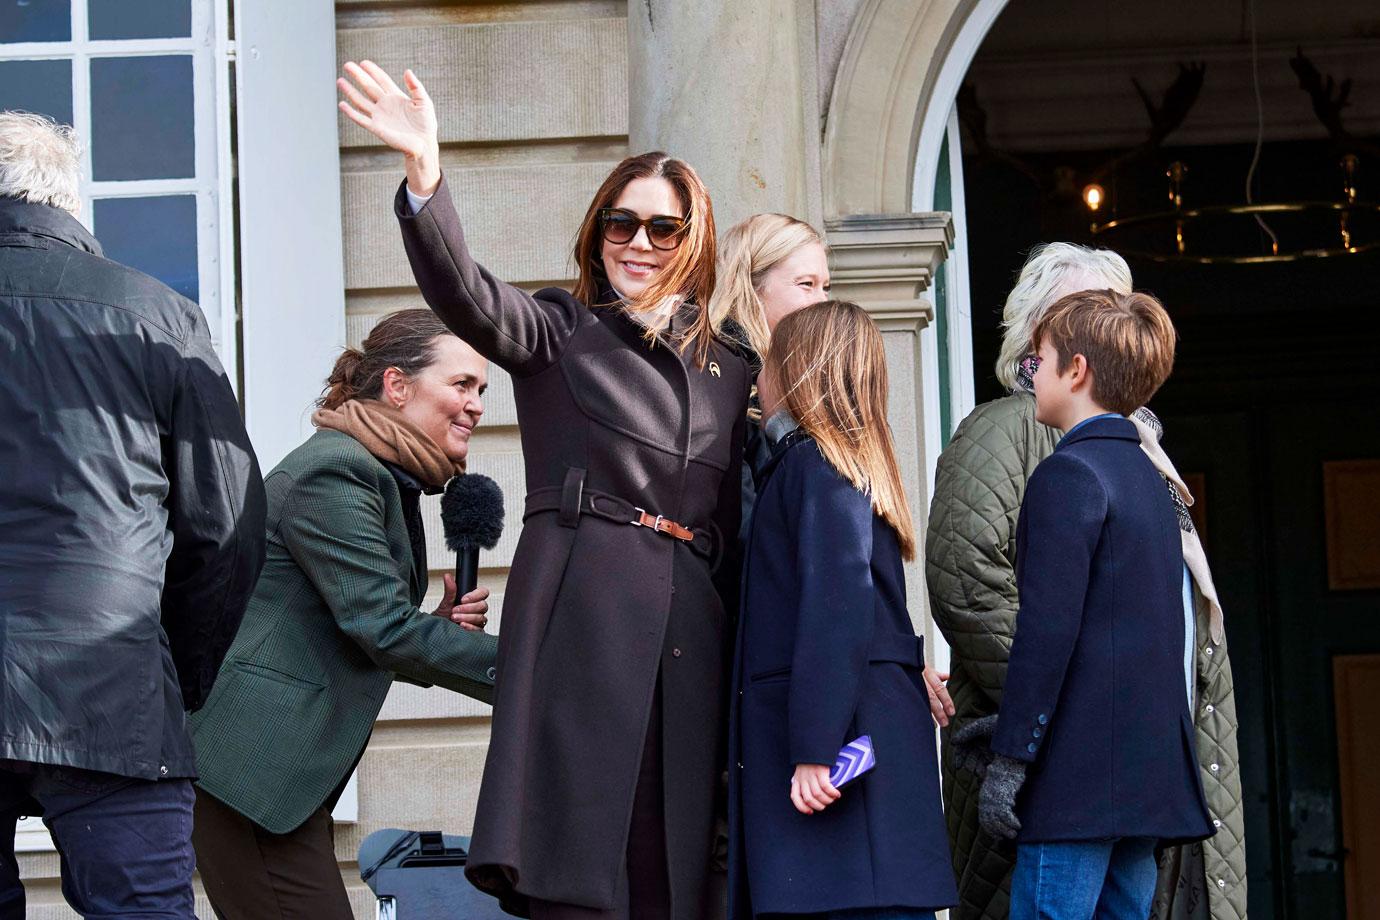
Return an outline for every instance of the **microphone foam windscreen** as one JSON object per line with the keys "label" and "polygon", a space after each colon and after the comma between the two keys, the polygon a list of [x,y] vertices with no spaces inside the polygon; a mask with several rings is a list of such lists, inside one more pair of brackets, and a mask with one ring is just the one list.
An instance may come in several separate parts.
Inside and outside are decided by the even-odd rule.
{"label": "microphone foam windscreen", "polygon": [[501,537],[504,522],[503,497],[501,490],[494,480],[480,474],[463,474],[452,478],[441,499],[441,515],[445,542],[449,549],[456,552],[477,548],[492,549]]}

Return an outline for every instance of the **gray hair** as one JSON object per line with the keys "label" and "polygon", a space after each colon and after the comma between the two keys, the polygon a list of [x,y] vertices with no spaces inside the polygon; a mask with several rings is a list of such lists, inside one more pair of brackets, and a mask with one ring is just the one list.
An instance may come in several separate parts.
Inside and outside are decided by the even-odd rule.
{"label": "gray hair", "polygon": [[1036,325],[1051,305],[1065,295],[1079,291],[1108,289],[1124,294],[1132,293],[1132,279],[1129,266],[1120,255],[1110,250],[1093,248],[1065,242],[1055,242],[1040,246],[1031,251],[1004,305],[1002,322],[1003,334],[1000,352],[995,368],[996,376],[1009,391],[1017,388],[1017,370],[1022,359],[1031,349],[1031,337]]}
{"label": "gray hair", "polygon": [[48,205],[76,214],[80,211],[81,146],[73,129],[44,116],[22,112],[0,111],[0,196],[14,197],[36,204]]}

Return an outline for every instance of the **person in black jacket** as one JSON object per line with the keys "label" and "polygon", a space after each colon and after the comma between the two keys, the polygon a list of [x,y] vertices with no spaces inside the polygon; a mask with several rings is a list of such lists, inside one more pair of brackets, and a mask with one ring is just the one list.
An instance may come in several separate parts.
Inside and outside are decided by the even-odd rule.
{"label": "person in black jacket", "polygon": [[195,764],[185,716],[204,702],[252,593],[264,555],[265,498],[260,473],[232,391],[198,307],[146,275],[103,258],[100,245],[78,221],[79,151],[72,131],[38,116],[0,112],[0,489],[0,839],[0,918],[24,916],[24,892],[12,852],[17,817],[42,814],[61,851],[64,897],[82,915],[193,918],[191,829]]}

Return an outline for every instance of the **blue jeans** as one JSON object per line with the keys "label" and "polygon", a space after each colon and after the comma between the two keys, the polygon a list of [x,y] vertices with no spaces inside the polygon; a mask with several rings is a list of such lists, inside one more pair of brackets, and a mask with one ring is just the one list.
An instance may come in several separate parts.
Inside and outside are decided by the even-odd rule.
{"label": "blue jeans", "polygon": [[192,878],[195,862],[191,842],[194,793],[190,779],[149,781],[75,768],[0,760],[0,920],[22,920],[25,915],[25,895],[13,849],[16,822],[20,816],[41,814],[59,850],[62,892],[69,905],[88,920],[135,918],[146,920],[195,920]]}
{"label": "blue jeans", "polygon": [[1108,841],[1026,844],[1017,846],[1017,860],[1011,884],[1010,920],[1145,920],[1149,915],[1157,877],[1157,865],[1154,852],[1156,841],[1150,838],[1122,838]]}

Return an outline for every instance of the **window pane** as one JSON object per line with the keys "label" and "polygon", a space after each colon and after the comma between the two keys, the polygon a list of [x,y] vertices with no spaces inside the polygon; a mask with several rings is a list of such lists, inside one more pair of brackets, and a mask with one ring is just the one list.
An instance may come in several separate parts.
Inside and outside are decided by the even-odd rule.
{"label": "window pane", "polygon": [[191,31],[191,0],[88,0],[89,37],[94,40],[111,40],[190,37]]}
{"label": "window pane", "polygon": [[70,0],[0,0],[0,43],[71,41],[71,19]]}
{"label": "window pane", "polygon": [[197,243],[196,198],[192,194],[158,197],[97,199],[94,203],[93,219],[94,231],[104,250],[106,257],[138,269],[159,279],[181,294],[195,301],[199,297]]}
{"label": "window pane", "polygon": [[92,142],[91,147],[93,177],[96,181],[195,177],[194,115],[192,58],[186,54],[165,56],[91,59]]}
{"label": "window pane", "polygon": [[47,115],[64,124],[71,125],[73,117],[71,60],[22,61],[0,61],[0,110],[20,110]]}

